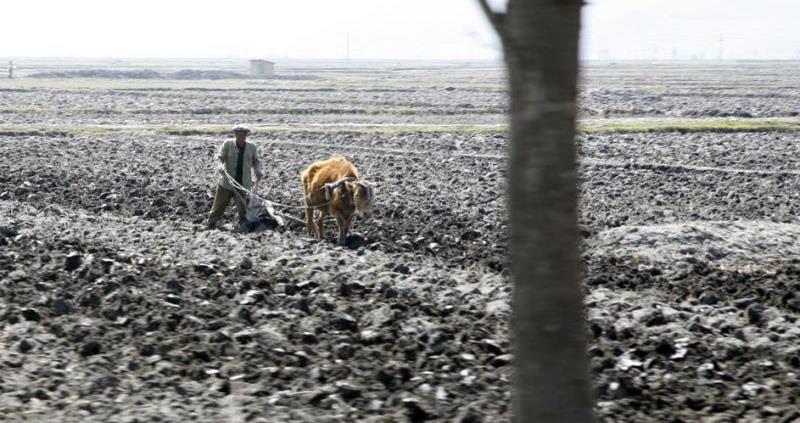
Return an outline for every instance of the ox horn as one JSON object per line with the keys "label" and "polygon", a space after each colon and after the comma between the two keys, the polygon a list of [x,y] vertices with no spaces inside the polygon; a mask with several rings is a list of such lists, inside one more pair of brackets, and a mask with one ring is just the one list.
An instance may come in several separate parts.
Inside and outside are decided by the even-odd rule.
{"label": "ox horn", "polygon": [[367,193],[367,202],[370,203],[373,201],[374,197],[374,192],[373,188],[369,183],[363,182],[360,184],[366,189]]}
{"label": "ox horn", "polygon": [[328,183],[327,183],[320,189],[324,191],[326,201],[331,201],[333,188],[334,188],[334,184]]}

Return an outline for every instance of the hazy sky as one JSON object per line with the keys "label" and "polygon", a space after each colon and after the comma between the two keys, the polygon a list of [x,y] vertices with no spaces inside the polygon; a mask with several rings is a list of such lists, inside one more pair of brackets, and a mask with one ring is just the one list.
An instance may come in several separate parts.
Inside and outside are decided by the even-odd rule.
{"label": "hazy sky", "polygon": [[[497,40],[473,0],[228,0],[224,1],[192,0],[20,0],[4,2],[0,8],[0,56],[153,57],[344,58],[347,51],[347,33],[350,39],[350,58],[357,59],[488,59],[498,57]],[[582,56],[589,59],[716,58],[759,58],[800,59],[800,0],[590,0],[591,4],[584,8],[584,26],[582,36]],[[505,0],[492,0],[501,7]]]}
{"label": "hazy sky", "polygon": [[721,55],[726,59],[800,59],[800,1],[796,0],[590,0],[591,5],[585,8],[582,49],[589,58],[647,59],[652,58],[669,59],[675,55],[679,58],[697,58],[716,59]]}

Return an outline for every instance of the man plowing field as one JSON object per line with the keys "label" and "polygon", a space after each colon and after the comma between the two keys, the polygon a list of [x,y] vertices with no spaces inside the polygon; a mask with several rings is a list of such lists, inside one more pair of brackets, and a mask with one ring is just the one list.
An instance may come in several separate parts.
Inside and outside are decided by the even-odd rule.
{"label": "man plowing field", "polygon": [[220,148],[218,155],[220,162],[218,170],[221,175],[217,186],[214,201],[208,223],[209,228],[214,228],[233,198],[239,218],[239,225],[245,223],[246,219],[247,203],[246,205],[247,191],[241,190],[253,190],[251,172],[255,171],[255,184],[265,175],[258,154],[257,147],[253,144],[245,141],[250,131],[246,126],[239,125],[232,129],[236,140],[226,140]]}

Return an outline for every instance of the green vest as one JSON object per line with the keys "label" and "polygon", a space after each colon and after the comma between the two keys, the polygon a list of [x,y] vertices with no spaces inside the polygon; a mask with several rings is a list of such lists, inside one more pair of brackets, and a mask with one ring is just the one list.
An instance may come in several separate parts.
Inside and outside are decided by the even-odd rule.
{"label": "green vest", "polygon": [[[252,177],[251,173],[254,168],[257,174],[261,172],[261,166],[256,146],[249,142],[245,142],[244,151],[242,180],[241,185],[250,190],[252,186]],[[236,145],[235,140],[227,140],[221,146],[218,157],[224,166],[226,171],[231,178],[235,178],[236,171],[239,152],[239,148]],[[228,181],[226,176],[222,176],[219,183],[223,188],[232,189],[231,185]]]}

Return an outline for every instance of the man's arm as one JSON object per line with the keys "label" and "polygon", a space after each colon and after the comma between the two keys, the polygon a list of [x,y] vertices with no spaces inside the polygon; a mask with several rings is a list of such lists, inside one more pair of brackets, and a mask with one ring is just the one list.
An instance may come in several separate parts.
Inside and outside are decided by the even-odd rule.
{"label": "man's arm", "polygon": [[253,145],[254,150],[252,158],[252,164],[255,171],[256,177],[257,180],[261,180],[265,175],[263,169],[262,163],[258,155],[258,150],[257,146]]}
{"label": "man's arm", "polygon": [[219,173],[224,175],[228,153],[226,146],[227,142],[223,142],[220,148],[217,156],[220,162],[218,168]]}

